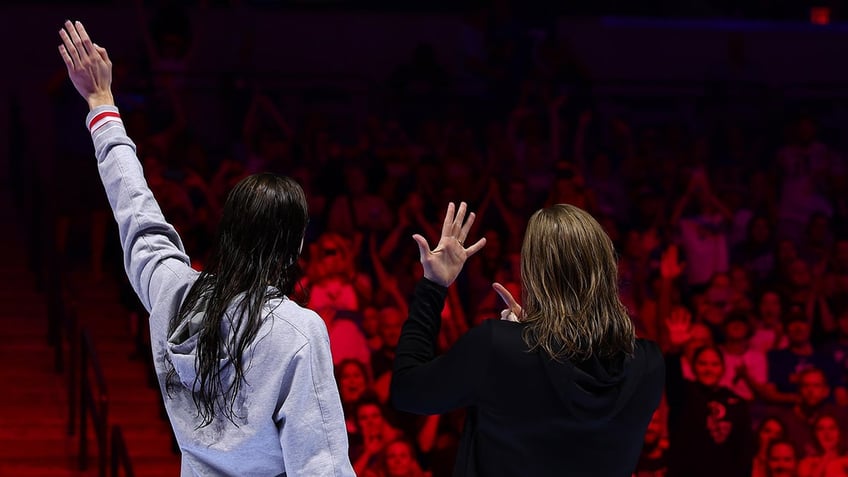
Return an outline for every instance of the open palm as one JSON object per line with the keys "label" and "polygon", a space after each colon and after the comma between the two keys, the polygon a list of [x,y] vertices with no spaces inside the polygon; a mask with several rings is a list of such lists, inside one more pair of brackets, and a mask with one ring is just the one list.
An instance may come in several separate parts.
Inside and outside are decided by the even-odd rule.
{"label": "open palm", "polygon": [[453,283],[463,267],[467,259],[485,246],[486,239],[482,238],[469,247],[464,247],[464,242],[475,219],[475,213],[470,213],[466,221],[467,204],[463,201],[458,209],[452,201],[448,206],[440,239],[435,249],[431,249],[426,239],[418,233],[412,236],[418,245],[420,254],[420,258],[424,271],[424,277],[443,286],[448,286]]}

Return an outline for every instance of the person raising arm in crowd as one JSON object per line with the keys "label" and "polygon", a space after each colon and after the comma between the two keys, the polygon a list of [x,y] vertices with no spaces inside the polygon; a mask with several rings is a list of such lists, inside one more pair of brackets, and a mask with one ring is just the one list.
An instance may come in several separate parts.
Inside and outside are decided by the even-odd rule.
{"label": "person raising arm in crowd", "polygon": [[226,198],[216,244],[203,272],[193,270],[176,229],[166,221],[144,177],[132,140],[128,137],[111,92],[112,64],[105,49],[92,42],[81,22],[66,22],[59,34],[62,42],[58,49],[74,86],[90,107],[87,122],[93,140],[100,176],[119,230],[126,272],[134,289],[150,316],[150,334],[155,368],[166,409],[182,453],[181,475],[353,476],[339,393],[335,383],[327,330],[319,316],[288,299],[299,276],[298,261],[308,220],[305,194],[294,180],[269,174],[252,175],[239,182]]}

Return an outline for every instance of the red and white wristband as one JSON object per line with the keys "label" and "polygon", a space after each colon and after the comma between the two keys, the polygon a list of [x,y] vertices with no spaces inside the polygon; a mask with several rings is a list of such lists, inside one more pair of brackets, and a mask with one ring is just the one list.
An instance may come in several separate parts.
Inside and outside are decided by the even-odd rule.
{"label": "red and white wristband", "polygon": [[90,121],[88,125],[89,130],[91,134],[94,134],[97,130],[110,123],[115,122],[122,124],[121,118],[119,113],[115,111],[104,111],[94,116]]}

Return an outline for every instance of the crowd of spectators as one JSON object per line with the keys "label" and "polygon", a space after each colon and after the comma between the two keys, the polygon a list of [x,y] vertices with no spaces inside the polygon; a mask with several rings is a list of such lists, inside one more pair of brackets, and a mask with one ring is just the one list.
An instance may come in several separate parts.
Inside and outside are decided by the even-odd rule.
{"label": "crowd of spectators", "polygon": [[[618,250],[621,296],[641,337],[659,342],[667,357],[667,393],[647,432],[636,476],[767,476],[848,477],[848,211],[845,162],[840,154],[819,137],[816,118],[802,112],[782,118],[786,127],[735,122],[733,117],[702,121],[708,126],[691,132],[679,124],[641,124],[635,119],[605,114],[594,106],[589,75],[553,37],[527,43],[505,12],[487,11],[467,17],[479,55],[468,54],[463,72],[449,72],[425,44],[387,80],[383,106],[341,132],[316,113],[297,119],[280,107],[274,93],[244,84],[227,107],[234,113],[230,150],[209,152],[187,121],[180,91],[187,86],[184,59],[192,32],[173,12],[151,29],[147,80],[130,82],[127,71],[137,76],[139,65],[116,64],[116,97],[154,193],[200,269],[221,205],[232,185],[247,174],[266,170],[295,177],[308,193],[310,221],[301,263],[304,274],[296,298],[326,320],[350,439],[351,459],[359,476],[450,476],[465,411],[423,418],[392,410],[388,394],[392,360],[413,287],[422,274],[411,234],[419,231],[433,241],[446,202],[464,200],[479,214],[472,237],[485,236],[489,242],[450,290],[443,313],[439,349],[446,350],[471,326],[499,317],[502,306],[490,285],[497,280],[520,297],[519,254],[525,223],[536,208],[566,202],[587,209],[603,224]],[[103,210],[93,201],[74,205],[89,211]],[[92,253],[96,270],[103,253]],[[95,252],[104,244],[92,240]]]}

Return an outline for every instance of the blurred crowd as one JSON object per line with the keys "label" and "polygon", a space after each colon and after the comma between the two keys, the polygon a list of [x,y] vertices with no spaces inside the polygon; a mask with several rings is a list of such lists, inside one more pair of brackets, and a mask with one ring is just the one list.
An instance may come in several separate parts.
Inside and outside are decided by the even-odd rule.
{"label": "blurred crowd", "polygon": [[[488,242],[450,289],[442,320],[439,348],[446,351],[468,328],[499,316],[503,305],[490,287],[496,280],[520,297],[519,254],[525,223],[539,207],[566,202],[589,210],[607,230],[619,253],[620,293],[640,336],[659,342],[667,357],[667,393],[649,428],[636,476],[763,476],[848,477],[848,213],[845,159],[821,137],[816,118],[801,108],[764,122],[737,119],[718,97],[693,123],[692,118],[661,124],[641,124],[637,114],[612,114],[597,107],[588,73],[553,36],[529,41],[504,12],[494,9],[468,14],[464,70],[448,71],[427,45],[421,45],[386,81],[381,106],[342,128],[316,112],[292,118],[280,105],[276,92],[241,82],[220,98],[231,124],[228,150],[210,150],[195,134],[197,125],[189,122],[180,92],[192,87],[185,62],[192,46],[190,25],[179,10],[156,14],[150,24],[147,57],[138,63],[116,61],[116,98],[149,182],[168,219],[176,226],[196,267],[201,269],[228,189],[247,174],[266,170],[295,177],[308,194],[310,219],[301,265],[304,273],[296,299],[321,315],[328,328],[349,435],[351,459],[359,476],[450,476],[464,412],[424,417],[397,412],[387,403],[392,361],[413,286],[421,275],[413,232],[434,240],[447,202],[465,200],[479,216],[472,237],[486,236]],[[104,203],[98,193],[60,205],[60,243],[74,219],[91,219],[91,265],[96,276],[103,270]],[[78,177],[73,190],[98,190],[87,141],[67,132],[56,137],[66,160],[62,177]],[[58,117],[68,125],[81,121],[72,117],[66,80],[52,87]]]}

